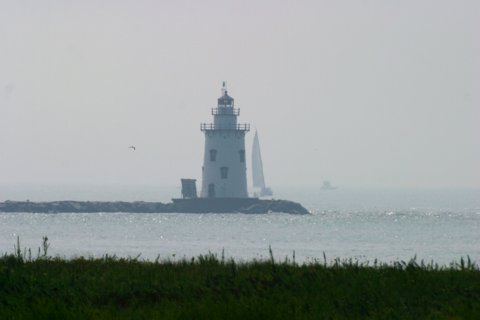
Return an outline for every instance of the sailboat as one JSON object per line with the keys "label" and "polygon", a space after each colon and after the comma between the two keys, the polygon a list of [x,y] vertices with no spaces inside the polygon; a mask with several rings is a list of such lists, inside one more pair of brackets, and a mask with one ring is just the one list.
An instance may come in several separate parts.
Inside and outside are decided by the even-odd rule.
{"label": "sailboat", "polygon": [[265,185],[265,180],[263,171],[263,167],[258,136],[257,130],[255,133],[252,149],[252,169],[253,187],[256,191],[254,192],[254,196],[259,197],[272,196],[273,194],[272,190]]}

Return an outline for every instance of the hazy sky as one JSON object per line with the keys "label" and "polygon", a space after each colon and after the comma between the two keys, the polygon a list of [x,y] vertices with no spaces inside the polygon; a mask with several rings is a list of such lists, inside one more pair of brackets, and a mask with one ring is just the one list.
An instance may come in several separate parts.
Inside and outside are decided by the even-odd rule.
{"label": "hazy sky", "polygon": [[[340,186],[456,187],[480,187],[480,1],[369,0],[289,1],[133,1],[0,0],[0,184],[141,184],[174,185],[182,178],[201,178],[204,136],[199,129],[200,122],[211,122],[210,108],[214,107],[224,79],[241,112],[240,121],[258,127],[267,185],[313,185],[327,179]],[[254,135],[251,131],[247,137],[248,149]],[[134,144],[138,150],[127,149]]]}

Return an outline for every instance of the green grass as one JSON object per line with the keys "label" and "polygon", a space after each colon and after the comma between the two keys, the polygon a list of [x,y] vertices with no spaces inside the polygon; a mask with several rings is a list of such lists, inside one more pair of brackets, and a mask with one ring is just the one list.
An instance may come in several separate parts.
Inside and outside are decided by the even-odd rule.
{"label": "green grass", "polygon": [[322,262],[299,265],[291,261],[277,262],[272,260],[237,263],[211,254],[190,260],[145,262],[134,259],[122,259],[106,256],[100,259],[89,259],[81,258],[70,260],[48,257],[48,244],[44,240],[44,246],[33,259],[26,249],[21,251],[18,243],[16,253],[0,256],[0,319],[362,319],[480,319],[480,272],[478,266],[467,260],[444,267],[414,261],[372,265],[349,261]]}

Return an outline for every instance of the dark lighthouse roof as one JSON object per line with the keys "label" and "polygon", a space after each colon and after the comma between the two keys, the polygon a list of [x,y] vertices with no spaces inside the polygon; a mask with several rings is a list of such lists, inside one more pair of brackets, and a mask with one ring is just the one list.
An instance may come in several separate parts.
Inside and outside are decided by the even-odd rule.
{"label": "dark lighthouse roof", "polygon": [[233,105],[233,103],[234,99],[230,96],[228,94],[226,90],[225,89],[223,96],[222,95],[219,99],[218,97],[218,104],[221,105]]}
{"label": "dark lighthouse roof", "polygon": [[226,88],[226,84],[227,83],[223,82],[222,91],[222,95],[219,99],[218,97],[218,105],[221,106],[231,106],[233,107],[234,100],[230,95],[229,97],[228,92]]}

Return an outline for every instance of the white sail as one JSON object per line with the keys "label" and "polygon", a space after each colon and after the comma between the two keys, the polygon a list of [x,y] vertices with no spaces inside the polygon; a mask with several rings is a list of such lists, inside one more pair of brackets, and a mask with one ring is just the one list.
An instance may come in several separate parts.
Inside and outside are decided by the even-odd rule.
{"label": "white sail", "polygon": [[260,149],[260,146],[257,131],[255,134],[252,149],[252,172],[253,188],[260,189],[258,193],[255,193],[256,196],[273,196],[272,190],[265,185],[265,180],[263,170],[263,166]]}
{"label": "white sail", "polygon": [[263,171],[263,167],[260,149],[259,141],[257,132],[255,132],[255,134],[252,149],[252,169],[253,187],[256,188],[261,188],[261,189],[265,188],[265,183]]}

